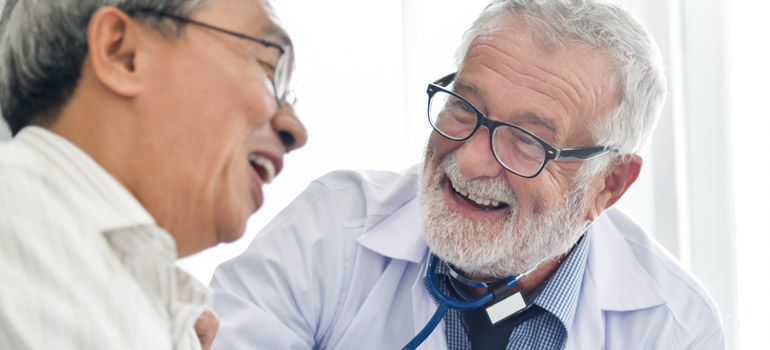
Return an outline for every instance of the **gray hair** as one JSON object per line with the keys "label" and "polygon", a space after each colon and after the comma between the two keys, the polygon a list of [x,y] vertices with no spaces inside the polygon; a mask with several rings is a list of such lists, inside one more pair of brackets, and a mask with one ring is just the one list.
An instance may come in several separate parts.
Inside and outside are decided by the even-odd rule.
{"label": "gray hair", "polygon": [[[522,18],[542,45],[563,45],[569,42],[577,42],[607,53],[615,62],[620,81],[621,102],[605,116],[600,116],[590,127],[595,144],[615,147],[620,156],[625,156],[638,153],[650,139],[660,114],[667,93],[665,76],[660,53],[649,32],[629,11],[617,3],[599,0],[493,0],[482,12],[463,36],[463,41],[456,54],[456,64],[459,69],[463,64],[467,50],[472,42],[490,21],[502,15],[513,14],[512,22]],[[616,157],[602,156],[585,162],[577,178],[589,177],[604,170],[613,159],[622,161],[628,157]]]}
{"label": "gray hair", "polygon": [[[150,17],[136,10],[147,8],[189,17],[209,0],[7,0],[0,19],[0,104],[3,116],[14,135],[22,128],[32,123],[48,123],[55,119],[66,102],[73,93],[80,78],[82,64],[87,52],[87,27],[93,13],[102,6],[113,6],[137,18],[144,16],[144,20],[166,35],[174,35],[160,19]],[[180,34],[181,24],[176,24],[176,35]]]}

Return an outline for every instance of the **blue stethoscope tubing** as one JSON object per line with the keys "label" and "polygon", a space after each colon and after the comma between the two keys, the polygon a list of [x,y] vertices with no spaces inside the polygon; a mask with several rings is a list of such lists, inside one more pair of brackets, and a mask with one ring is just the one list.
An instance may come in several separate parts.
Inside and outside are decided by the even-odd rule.
{"label": "blue stethoscope tubing", "polygon": [[[438,304],[438,308],[432,317],[423,329],[406,345],[401,350],[414,350],[430,335],[440,322],[449,308],[460,310],[471,310],[479,308],[493,300],[495,298],[491,290],[480,297],[476,299],[468,301],[454,299],[448,296],[439,289],[435,280],[435,272],[437,267],[440,262],[436,255],[432,253],[427,268],[425,280],[426,287],[428,291]],[[518,281],[518,277],[509,277],[504,280],[509,289],[515,286]],[[519,278],[524,276],[520,274]]]}

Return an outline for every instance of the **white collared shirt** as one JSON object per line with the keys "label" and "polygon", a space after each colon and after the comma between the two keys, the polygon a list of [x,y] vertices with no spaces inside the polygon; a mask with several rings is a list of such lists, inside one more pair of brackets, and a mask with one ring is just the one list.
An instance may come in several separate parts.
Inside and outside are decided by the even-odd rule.
{"label": "white collared shirt", "polygon": [[[400,349],[423,328],[437,308],[423,284],[428,248],[422,237],[417,190],[417,166],[404,173],[365,171],[337,171],[316,180],[269,224],[242,255],[220,266],[213,277],[214,307],[220,318],[220,329],[214,343],[214,349]],[[581,350],[604,349],[724,349],[724,339],[718,310],[702,286],[640,228],[618,210],[609,209],[597,219],[593,227],[574,318],[565,348]],[[419,349],[447,349],[443,320]]]}
{"label": "white collared shirt", "polygon": [[156,225],[154,219],[126,189],[84,152],[65,139],[43,128],[27,126],[10,142],[0,143],[0,349],[201,349],[193,325],[205,308],[210,296],[209,289],[175,266],[176,249],[174,240],[166,231]]}

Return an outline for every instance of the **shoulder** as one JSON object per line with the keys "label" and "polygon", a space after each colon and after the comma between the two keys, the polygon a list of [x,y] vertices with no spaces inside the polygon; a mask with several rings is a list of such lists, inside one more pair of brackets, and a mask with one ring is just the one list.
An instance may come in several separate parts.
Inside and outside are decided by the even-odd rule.
{"label": "shoulder", "polygon": [[0,222],[3,222],[3,228],[0,233],[7,234],[16,229],[32,228],[47,224],[46,220],[42,219],[60,216],[68,220],[72,220],[71,213],[71,189],[59,185],[59,175],[56,170],[48,166],[40,154],[32,151],[25,146],[12,141],[0,144]]}
{"label": "shoulder", "polygon": [[[141,322],[156,325],[147,316],[154,312],[142,303],[125,303],[129,295],[134,300],[146,300],[139,291],[90,218],[83,215],[83,204],[88,202],[80,189],[65,180],[65,175],[44,157],[29,147],[8,142],[0,145],[0,266],[0,278],[7,286],[0,295],[0,303],[6,306],[0,312],[0,318],[12,323],[0,323],[0,338],[6,337],[16,348],[50,348],[53,343],[72,348],[82,347],[86,344],[106,348],[121,344],[135,347],[144,344],[160,345],[155,339],[164,339],[160,344],[165,343],[168,336],[159,331],[151,330],[146,337],[136,338],[128,326],[122,327],[116,324],[133,324],[135,329],[152,329]],[[45,337],[39,337],[40,329],[65,331],[52,332]],[[77,326],[77,331],[72,331],[72,325]]]}
{"label": "shoulder", "polygon": [[[688,271],[680,263],[674,256],[652,238],[638,225],[618,209],[609,209],[597,225],[596,237],[605,244],[596,244],[591,248],[612,249],[631,254],[625,258],[618,256],[612,261],[603,261],[604,264],[620,264],[617,268],[635,276],[627,276],[624,281],[632,285],[629,289],[629,297],[649,301],[651,308],[639,308],[639,313],[656,313],[671,318],[672,324],[680,330],[678,337],[683,344],[689,344],[703,337],[710,336],[722,337],[721,318],[716,304],[702,284]],[[613,288],[606,283],[604,288]],[[599,253],[603,256],[607,257],[612,255]],[[633,307],[627,311],[634,311]]]}
{"label": "shoulder", "polygon": [[[403,172],[369,170],[340,170],[331,172],[311,182],[306,189],[272,220],[263,230],[266,233],[287,225],[299,224],[303,225],[308,223],[349,227],[363,227],[369,219],[386,216],[415,198],[417,189],[417,165]],[[298,217],[306,217],[307,221],[297,220]]]}
{"label": "shoulder", "polygon": [[[405,172],[373,171],[334,171],[315,180],[291,203],[269,222],[241,255],[220,265],[214,274],[211,284],[215,291],[214,308],[222,319],[218,338],[219,346],[232,347],[247,333],[250,340],[257,339],[268,343],[277,341],[283,344],[301,344],[305,347],[328,342],[343,312],[343,306],[368,292],[364,283],[377,280],[379,257],[360,251],[358,240],[368,223],[377,220],[415,197],[416,177],[411,169]],[[255,334],[251,323],[241,318],[248,313],[252,319],[263,319],[270,332]],[[354,276],[366,276],[357,284],[353,284]]]}
{"label": "shoulder", "polygon": [[[223,271],[237,268],[241,265],[251,266],[260,265],[282,270],[288,274],[295,272],[295,267],[303,267],[294,263],[286,265],[286,261],[305,261],[316,268],[327,267],[331,269],[344,267],[355,253],[355,248],[359,245],[356,241],[364,231],[366,226],[382,218],[412,199],[416,196],[416,170],[414,167],[404,172],[376,171],[360,170],[354,171],[344,170],[331,172],[311,182],[306,189],[264,227],[242,255],[221,265],[218,270]],[[263,264],[271,261],[277,264]]]}

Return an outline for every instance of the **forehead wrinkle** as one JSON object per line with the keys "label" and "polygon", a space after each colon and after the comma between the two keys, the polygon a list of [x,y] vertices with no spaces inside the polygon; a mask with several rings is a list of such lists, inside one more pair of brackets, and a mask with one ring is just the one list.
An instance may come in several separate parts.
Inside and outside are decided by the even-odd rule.
{"label": "forehead wrinkle", "polygon": [[[579,100],[580,95],[576,88],[565,79],[534,64],[525,64],[512,53],[499,48],[492,44],[493,40],[498,39],[492,34],[488,34],[484,36],[479,36],[475,39],[482,42],[470,47],[476,46],[482,48],[488,48],[511,59],[526,71],[526,67],[532,67],[533,70],[544,73],[567,86],[568,90],[560,87],[561,84],[553,84],[546,80],[538,78],[533,75],[529,74],[520,73],[507,65],[504,65],[508,70],[518,75],[529,77],[537,81],[547,84],[551,84],[570,100],[574,102]],[[509,40],[499,39],[497,40],[503,40],[512,47],[518,47],[523,46],[516,42],[509,42]],[[546,51],[538,44],[533,42],[529,43],[544,52]],[[584,87],[581,80],[580,82],[581,87]]]}
{"label": "forehead wrinkle", "polygon": [[[579,100],[579,95],[576,89],[564,79],[552,73],[534,65],[525,64],[515,57],[489,44],[479,44],[480,47],[487,47],[494,51],[506,56],[523,68],[521,70],[526,72],[520,72],[514,68],[506,64],[504,64],[502,68],[511,73],[517,76],[553,87],[558,92],[572,102],[577,106],[577,100]],[[526,73],[527,67],[531,67],[552,77],[558,78],[556,80],[564,83],[563,85],[568,86],[570,91],[568,91],[558,85],[537,77],[531,74]],[[558,96],[556,97],[550,96],[545,90],[534,87],[526,87],[550,99],[559,101]],[[509,80],[504,76],[496,72],[493,68],[486,64],[480,63],[482,65],[495,72],[506,80]],[[559,103],[565,111],[570,110],[560,102]],[[480,53],[476,56],[482,56]],[[475,56],[469,56],[472,58]]]}

